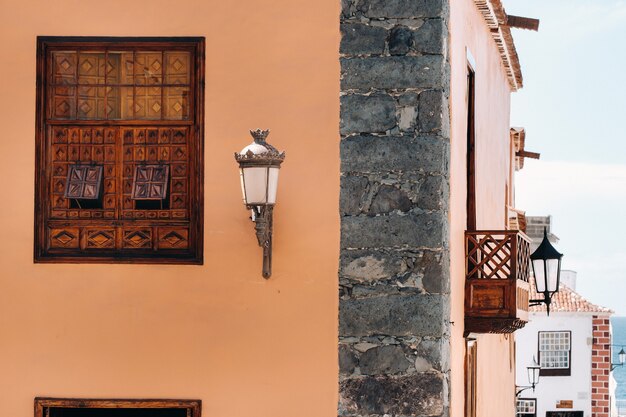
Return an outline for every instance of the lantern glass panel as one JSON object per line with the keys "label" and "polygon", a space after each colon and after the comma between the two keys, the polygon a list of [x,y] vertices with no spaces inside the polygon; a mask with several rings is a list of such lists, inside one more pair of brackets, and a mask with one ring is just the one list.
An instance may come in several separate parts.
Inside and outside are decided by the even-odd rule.
{"label": "lantern glass panel", "polygon": [[544,292],[546,289],[545,269],[546,267],[544,261],[543,259],[532,260],[533,271],[535,279],[536,289],[538,293]]}
{"label": "lantern glass panel", "polygon": [[278,179],[279,168],[275,167],[247,167],[240,169],[242,190],[245,204],[250,205],[256,205],[275,204]]}
{"label": "lantern glass panel", "polygon": [[550,292],[554,292],[558,291],[559,264],[559,259],[546,259],[547,269],[547,282],[548,286],[547,290]]}
{"label": "lantern glass panel", "polygon": [[625,353],[623,349],[619,351],[619,363],[623,365],[626,361],[626,351]]}
{"label": "lantern glass panel", "polygon": [[268,197],[267,204],[275,204],[276,200],[277,189],[279,173],[279,167],[270,167],[269,170],[268,193]]}
{"label": "lantern glass panel", "polygon": [[240,182],[243,200],[244,204],[248,205],[247,204],[246,191],[244,179],[244,173],[243,168],[240,168]]}
{"label": "lantern glass panel", "polygon": [[242,174],[244,189],[244,199],[247,205],[261,205],[266,204],[267,180],[267,167],[246,167],[241,170]]}
{"label": "lantern glass panel", "polygon": [[533,366],[528,369],[529,377],[529,383],[533,385],[537,384],[539,379],[540,367],[534,366]]}

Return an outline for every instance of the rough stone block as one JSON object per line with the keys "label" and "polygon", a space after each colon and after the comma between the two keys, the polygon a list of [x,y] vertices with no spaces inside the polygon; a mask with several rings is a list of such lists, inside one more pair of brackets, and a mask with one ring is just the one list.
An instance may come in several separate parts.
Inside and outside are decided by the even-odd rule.
{"label": "rough stone block", "polygon": [[445,28],[442,19],[427,19],[421,27],[412,33],[412,43],[411,47],[414,51],[427,54],[442,54],[444,51],[444,45],[445,41],[444,37],[448,34],[444,32]]}
{"label": "rough stone block", "polygon": [[358,282],[372,282],[380,280],[385,280],[405,274],[409,269],[405,259],[401,253],[386,253],[374,250],[365,250],[347,251],[345,250],[341,252],[340,265],[340,276]]}
{"label": "rough stone block", "polygon": [[357,58],[341,58],[341,90],[354,89],[370,90],[371,88],[388,89],[419,88],[436,88],[441,87],[443,81],[444,65],[443,57],[439,55],[427,55],[423,56],[401,56]]}
{"label": "rough stone block", "polygon": [[431,173],[435,174],[445,172],[449,157],[449,145],[447,141],[437,137],[429,136],[421,136],[416,138],[399,136],[376,137],[372,136],[352,136],[341,141],[340,149],[341,157],[341,172],[373,172],[396,171],[413,171]]}
{"label": "rough stone block", "polygon": [[355,0],[341,0],[341,15],[342,19],[348,19],[351,15],[351,9],[353,5],[354,1]]}
{"label": "rough stone block", "polygon": [[[401,292],[399,286],[395,285],[378,285],[374,286],[368,285],[352,285],[351,292],[351,297],[356,299],[357,298],[376,297],[385,296],[406,295],[410,293],[407,291]],[[413,292],[416,293],[420,292]]]}
{"label": "rough stone block", "polygon": [[415,269],[421,273],[423,289],[429,293],[436,294],[446,293],[450,291],[449,274],[449,254],[447,251],[439,252],[424,251],[421,257],[417,258]]}
{"label": "rough stone block", "polygon": [[417,107],[402,107],[399,112],[399,119],[398,126],[401,131],[405,132],[409,131],[413,131],[415,127],[417,119]]}
{"label": "rough stone block", "polygon": [[374,376],[344,380],[340,384],[339,414],[344,416],[359,415],[428,416],[440,415],[444,412],[443,389],[443,380],[441,375],[434,373],[417,373],[412,375],[400,377],[380,376]]}
{"label": "rough stone block", "polygon": [[403,26],[398,26],[393,28],[390,32],[389,37],[389,53],[392,55],[404,55],[408,53],[412,48],[413,42],[413,35],[412,31],[408,28]]}
{"label": "rough stone block", "polygon": [[369,95],[371,96],[353,94],[341,97],[340,126],[340,133],[344,135],[356,133],[383,133],[396,126],[396,101],[390,96],[381,94]]}
{"label": "rough stone block", "polygon": [[340,183],[340,210],[343,215],[357,215],[361,213],[361,208],[362,202],[368,187],[369,182],[367,178],[362,176],[346,175],[342,175]]}
{"label": "rough stone block", "polygon": [[398,97],[398,104],[401,106],[417,106],[418,104],[418,97],[419,97],[418,93],[413,91],[409,91],[402,94]]}
{"label": "rough stone block", "polygon": [[390,215],[372,217],[366,216],[352,216],[343,218],[341,224],[341,248],[401,248],[405,247],[439,249],[447,246],[447,217],[444,212],[428,212],[430,213],[388,214]]}
{"label": "rough stone block", "polygon": [[417,345],[416,350],[417,357],[424,360],[435,369],[442,372],[447,372],[449,369],[449,359],[450,342],[448,338],[436,338],[434,339],[424,339]]}
{"label": "rough stone block", "polygon": [[447,296],[418,294],[356,299],[348,299],[340,300],[339,327],[339,333],[342,337],[351,336],[367,336],[380,334],[398,336],[440,336],[444,330],[443,320],[447,313]]}
{"label": "rough stone block", "polygon": [[447,208],[448,197],[449,193],[448,190],[449,186],[446,178],[441,175],[437,175],[433,176],[426,176],[420,183],[417,195],[417,206],[425,210],[438,210]]}
{"label": "rough stone block", "polygon": [[420,27],[416,29],[412,29],[404,26],[395,26],[389,33],[388,45],[390,55],[405,55],[410,52],[422,54],[443,54],[445,49],[444,46],[445,39],[444,26],[442,19],[426,19]]}
{"label": "rough stone block", "polygon": [[356,356],[348,346],[344,345],[339,345],[338,353],[339,357],[339,365],[340,373],[344,375],[350,375],[354,373],[355,369],[358,364],[358,360]]}
{"label": "rough stone block", "polygon": [[420,93],[419,100],[418,121],[420,131],[424,133],[435,132],[440,132],[444,122],[444,115],[443,106],[447,104],[444,98],[443,92],[439,90],[430,90]]}
{"label": "rough stone block", "polygon": [[[444,294],[449,292],[449,256],[447,251],[417,251],[403,250],[383,251],[373,249],[369,250],[342,250],[340,258],[340,277],[355,283],[361,283],[365,284],[378,281],[395,280],[402,282],[407,278],[417,276],[420,281],[423,290],[431,294]],[[371,288],[382,293],[382,286],[375,286]]]}
{"label": "rough stone block", "polygon": [[395,187],[388,185],[381,185],[379,188],[377,193],[373,199],[367,214],[379,214],[388,213],[397,210],[404,212],[409,211],[413,206],[413,204],[405,192]]}
{"label": "rough stone block", "polygon": [[382,346],[373,348],[368,350],[362,354],[359,360],[360,374],[367,375],[398,374],[406,371],[411,364],[407,359],[401,346]]}
{"label": "rough stone block", "polygon": [[429,17],[439,17],[443,14],[442,0],[364,0],[361,7],[364,11],[367,17],[376,18],[406,18]]}
{"label": "rough stone block", "polygon": [[342,36],[340,46],[340,53],[348,55],[381,54],[384,52],[387,35],[387,29],[380,27],[357,23],[341,24],[341,30]]}

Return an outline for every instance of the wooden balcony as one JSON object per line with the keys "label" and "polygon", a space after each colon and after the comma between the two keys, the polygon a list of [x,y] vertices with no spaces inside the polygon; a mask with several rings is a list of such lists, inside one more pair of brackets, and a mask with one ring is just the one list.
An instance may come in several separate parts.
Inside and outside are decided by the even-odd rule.
{"label": "wooden balcony", "polygon": [[510,333],[523,327],[528,320],[530,256],[530,239],[522,232],[515,230],[500,230],[496,231],[466,231],[465,236],[466,270],[465,293],[465,333]]}

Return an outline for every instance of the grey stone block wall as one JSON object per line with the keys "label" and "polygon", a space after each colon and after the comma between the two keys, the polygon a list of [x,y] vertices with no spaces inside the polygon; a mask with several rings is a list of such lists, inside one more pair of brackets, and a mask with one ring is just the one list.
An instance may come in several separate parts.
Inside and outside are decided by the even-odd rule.
{"label": "grey stone block wall", "polygon": [[448,0],[343,0],[341,19],[341,197],[341,253],[339,277],[339,358],[340,374],[338,415],[343,416],[447,416],[449,401],[449,255],[448,246],[449,164],[450,152],[449,135]]}

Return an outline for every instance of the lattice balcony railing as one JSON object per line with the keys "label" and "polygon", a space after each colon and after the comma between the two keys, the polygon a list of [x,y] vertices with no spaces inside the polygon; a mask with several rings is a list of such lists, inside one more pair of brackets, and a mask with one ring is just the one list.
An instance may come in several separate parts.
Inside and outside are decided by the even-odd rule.
{"label": "lattice balcony railing", "polygon": [[524,326],[527,321],[528,313],[530,258],[530,240],[524,233],[514,230],[474,231],[465,233],[466,265],[465,324],[467,332],[490,333],[509,333]]}
{"label": "lattice balcony railing", "polygon": [[530,239],[524,234],[516,230],[502,230],[498,231],[474,231],[465,233],[466,258],[467,262],[466,279],[520,279],[528,282],[530,270]]}

